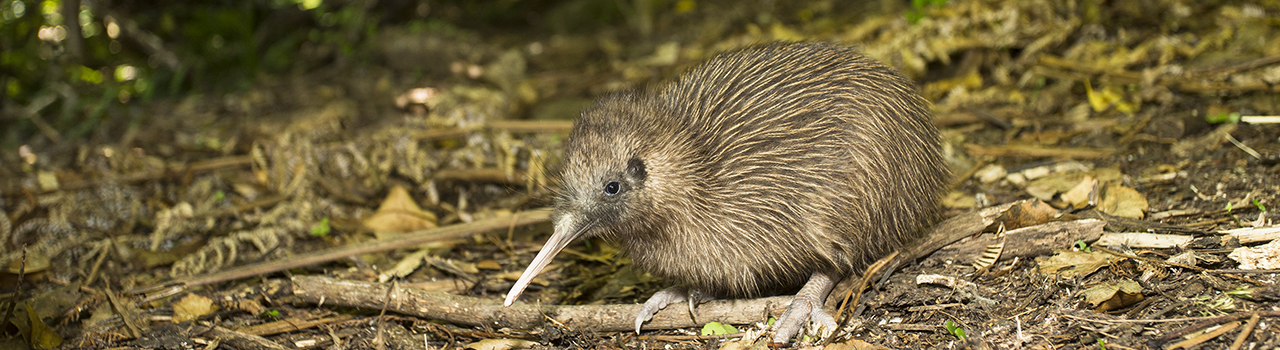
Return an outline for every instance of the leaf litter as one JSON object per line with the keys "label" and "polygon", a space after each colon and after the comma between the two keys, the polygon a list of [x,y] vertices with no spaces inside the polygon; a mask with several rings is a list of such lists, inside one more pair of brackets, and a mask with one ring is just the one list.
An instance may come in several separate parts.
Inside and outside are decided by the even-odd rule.
{"label": "leaf litter", "polygon": [[[422,39],[408,30],[388,30],[377,39],[388,64],[338,82],[304,74],[224,96],[154,102],[145,108],[178,118],[218,116],[205,126],[159,123],[132,145],[77,143],[78,152],[55,147],[0,154],[10,178],[0,185],[0,263],[26,286],[4,302],[12,324],[31,333],[46,323],[57,332],[7,339],[5,345],[76,348],[154,344],[168,322],[209,325],[215,319],[233,332],[269,322],[261,313],[227,305],[248,301],[288,315],[343,309],[330,304],[300,305],[270,281],[286,276],[278,272],[168,292],[132,292],[138,288],[375,240],[380,232],[413,231],[482,221],[549,205],[567,123],[592,95],[650,84],[723,50],[774,40],[825,40],[857,45],[869,56],[904,69],[933,103],[956,180],[948,198],[949,215],[1030,197],[1041,200],[1030,220],[1011,209],[1005,230],[1092,218],[1105,220],[1107,233],[1174,233],[1192,238],[1155,246],[1128,246],[1130,239],[1062,245],[1032,260],[997,254],[980,265],[936,256],[905,266],[866,291],[861,306],[829,346],[1049,348],[1196,346],[1225,349],[1239,336],[1249,347],[1275,347],[1280,340],[1268,294],[1276,285],[1274,235],[1235,236],[1228,230],[1273,228],[1280,182],[1280,126],[1262,123],[1280,112],[1280,36],[1273,20],[1280,9],[1268,2],[1099,2],[959,0],[920,9],[912,22],[897,12],[848,18],[832,2],[730,11],[732,4],[689,2],[667,21],[638,19],[593,33],[523,33],[499,40],[478,32]],[[545,224],[515,226],[424,246],[331,260],[288,271],[367,281],[385,278],[498,301],[550,231]],[[704,347],[759,345],[766,314],[755,324],[739,324],[743,339],[698,336],[695,329],[648,332],[642,337],[551,322],[539,330],[441,325],[416,317],[377,317],[354,311],[364,319],[325,324],[328,335],[295,331],[268,336],[268,340],[313,349],[361,339],[368,323],[417,336],[382,338],[406,348],[439,347],[495,348]],[[608,242],[594,240],[570,246],[527,293],[541,304],[630,304],[642,300],[664,284],[636,270]],[[914,283],[917,275],[967,282],[966,288]],[[964,340],[947,333],[953,320],[963,325]],[[325,236],[309,234],[322,221],[331,228]],[[647,39],[625,33],[650,27]],[[209,342],[204,334],[169,333]],[[401,219],[378,219],[392,211]]]}

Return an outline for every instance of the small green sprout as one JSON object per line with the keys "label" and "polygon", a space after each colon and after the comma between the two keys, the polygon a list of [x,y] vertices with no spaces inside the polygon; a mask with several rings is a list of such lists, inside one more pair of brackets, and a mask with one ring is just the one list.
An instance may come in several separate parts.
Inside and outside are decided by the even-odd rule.
{"label": "small green sprout", "polygon": [[940,7],[945,5],[950,0],[912,0],[913,7],[905,14],[909,23],[914,25],[927,16],[926,12],[928,7]]}
{"label": "small green sprout", "polygon": [[965,332],[959,325],[952,321],[950,320],[945,322],[945,327],[949,333],[956,337],[962,342],[967,340],[967,336]]}
{"label": "small green sprout", "polygon": [[1100,347],[1100,350],[1106,350],[1106,344],[1104,340],[1100,338],[1096,340],[1097,341]]}
{"label": "small green sprout", "polygon": [[1254,198],[1253,200],[1252,198],[1252,204],[1257,207],[1260,211],[1265,212],[1267,211],[1266,208],[1258,199]]}
{"label": "small green sprout", "polygon": [[1239,123],[1241,115],[1237,112],[1232,112],[1230,113],[1224,113],[1213,115],[1206,115],[1205,118],[1208,123],[1212,124],[1216,124]]}
{"label": "small green sprout", "polygon": [[225,192],[221,190],[217,190],[214,194],[215,200],[220,202],[225,200],[226,196]]}
{"label": "small green sprout", "polygon": [[710,322],[705,324],[700,333],[702,336],[715,335],[721,335],[734,334],[740,332],[735,327],[731,325],[718,322]]}
{"label": "small green sprout", "polygon": [[1089,246],[1082,240],[1078,240],[1075,242],[1075,246],[1081,251],[1083,251],[1087,253],[1091,253],[1091,250]]}
{"label": "small green sprout", "polygon": [[328,235],[331,230],[329,223],[329,218],[325,217],[318,223],[311,228],[310,233],[312,236],[323,237]]}

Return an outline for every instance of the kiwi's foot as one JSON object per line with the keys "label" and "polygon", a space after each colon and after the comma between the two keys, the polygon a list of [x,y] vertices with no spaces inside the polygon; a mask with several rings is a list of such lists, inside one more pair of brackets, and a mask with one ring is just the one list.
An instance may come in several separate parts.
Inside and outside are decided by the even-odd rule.
{"label": "kiwi's foot", "polygon": [[777,344],[787,344],[803,327],[808,320],[814,323],[822,330],[822,337],[828,336],[838,327],[833,317],[823,309],[826,298],[835,284],[835,280],[825,273],[814,273],[809,280],[797,294],[788,308],[774,324],[774,333],[773,342]]}
{"label": "kiwi's foot", "polygon": [[692,290],[682,287],[672,287],[663,290],[656,293],[647,300],[640,311],[635,322],[635,330],[638,335],[643,323],[649,320],[658,312],[669,304],[686,301],[688,302],[690,318],[694,318],[694,305],[711,299],[706,294],[696,290]]}

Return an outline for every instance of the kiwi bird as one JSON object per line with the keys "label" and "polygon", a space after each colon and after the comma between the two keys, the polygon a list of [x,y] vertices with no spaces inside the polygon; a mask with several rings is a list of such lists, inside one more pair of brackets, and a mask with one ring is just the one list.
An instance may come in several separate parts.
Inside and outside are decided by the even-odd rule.
{"label": "kiwi bird", "polygon": [[504,305],[510,305],[559,251],[578,238],[597,236],[616,241],[639,268],[676,285],[648,298],[636,320],[637,329],[667,304],[688,301],[690,306],[712,298],[746,298],[798,291],[791,304],[774,325],[774,343],[788,343],[810,320],[833,331],[837,324],[822,305],[835,284],[884,255],[916,239],[939,218],[937,202],[949,176],[928,102],[916,90],[913,82],[898,71],[844,47],[823,43],[777,43],[724,53],[664,84],[605,97],[583,111],[566,142],[561,187],[553,212],[554,233],[509,292]]}

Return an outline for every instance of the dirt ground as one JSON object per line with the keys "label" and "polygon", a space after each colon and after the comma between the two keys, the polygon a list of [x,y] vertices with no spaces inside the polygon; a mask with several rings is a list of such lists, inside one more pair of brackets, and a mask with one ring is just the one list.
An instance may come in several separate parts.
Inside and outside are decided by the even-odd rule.
{"label": "dirt ground", "polygon": [[[756,349],[768,346],[768,306],[711,317],[723,301],[700,306],[696,324],[635,334],[601,320],[558,319],[572,312],[622,313],[668,284],[632,267],[625,255],[607,241],[592,239],[570,245],[522,297],[526,310],[497,307],[551,231],[541,208],[551,206],[564,136],[582,107],[601,94],[656,83],[725,50],[772,41],[817,40],[851,45],[916,79],[933,107],[955,178],[944,202],[948,217],[971,217],[993,206],[987,219],[957,242],[873,280],[834,336],[797,341],[795,348],[1272,349],[1280,347],[1280,247],[1273,209],[1280,206],[1280,3],[1167,1],[1102,2],[955,0],[916,8],[889,2],[764,4],[676,1],[654,14],[634,13],[619,23],[557,33],[472,29],[461,22],[447,30],[386,29],[376,35],[379,65],[335,67],[281,77],[263,77],[246,92],[157,101],[141,107],[154,117],[143,125],[105,127],[92,138],[0,153],[0,251],[6,336],[0,348],[325,349],[691,348]],[[852,280],[831,294],[833,313],[852,286]],[[745,319],[726,331],[710,321]],[[436,294],[392,293],[398,287]]]}

